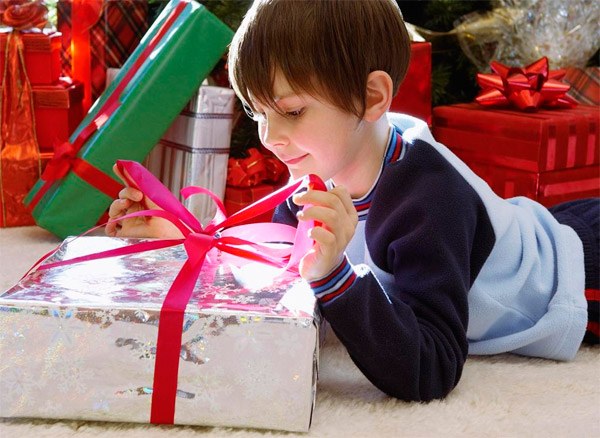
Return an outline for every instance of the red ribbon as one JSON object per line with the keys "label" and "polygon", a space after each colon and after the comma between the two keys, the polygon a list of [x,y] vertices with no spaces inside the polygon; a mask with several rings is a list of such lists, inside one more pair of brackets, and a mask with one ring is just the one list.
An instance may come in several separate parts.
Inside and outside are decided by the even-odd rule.
{"label": "red ribbon", "polygon": [[[132,217],[151,215],[167,219],[177,226],[184,236],[184,239],[155,240],[143,242],[112,250],[42,265],[37,269],[44,269],[97,259],[122,255],[172,246],[183,243],[188,257],[168,292],[161,308],[158,331],[150,422],[157,424],[173,424],[174,420],[179,363],[184,313],[203,265],[207,252],[213,248],[241,257],[279,267],[285,270],[293,270],[311,245],[307,231],[314,224],[301,221],[296,229],[285,224],[269,224],[267,231],[258,232],[265,242],[278,240],[280,235],[286,235],[285,240],[293,240],[294,245],[287,250],[278,249],[244,238],[245,235],[256,235],[256,228],[264,224],[238,225],[271,209],[285,200],[301,187],[306,186],[318,190],[326,190],[325,184],[318,177],[311,175],[293,182],[227,218],[220,202],[217,206],[219,211],[205,229],[199,222],[158,179],[137,162],[119,160],[117,164],[122,174],[129,176],[128,183],[140,190],[164,210],[144,210],[124,216],[119,220]],[[184,196],[199,193],[205,193],[216,199],[215,195],[203,188],[187,187]]]}
{"label": "red ribbon", "polygon": [[477,82],[483,89],[476,98],[477,102],[484,106],[507,106],[512,105],[523,111],[535,111],[542,107],[555,108],[570,108],[576,105],[575,101],[566,95],[571,86],[560,81],[567,72],[563,69],[550,71],[547,57],[544,57],[523,68],[509,67],[494,60],[490,65],[493,74],[477,73]]}
{"label": "red ribbon", "polygon": [[275,157],[263,155],[257,148],[249,148],[247,151],[248,156],[244,158],[229,158],[228,162],[227,179],[227,185],[235,187],[252,187],[264,183],[278,183],[286,173],[286,168],[284,164]]}
{"label": "red ribbon", "polygon": [[71,169],[81,178],[111,198],[116,198],[122,186],[109,176],[89,163],[75,156],[87,141],[112,115],[121,104],[119,100],[120,95],[141,67],[147,60],[152,52],[170,29],[183,11],[188,5],[190,1],[182,0],[173,9],[162,26],[142,52],[110,95],[104,102],[98,111],[96,117],[78,133],[73,142],[60,145],[54,149],[57,153],[47,165],[51,170],[42,174],[43,185],[29,202],[29,208],[33,209],[56,181],[64,177]]}

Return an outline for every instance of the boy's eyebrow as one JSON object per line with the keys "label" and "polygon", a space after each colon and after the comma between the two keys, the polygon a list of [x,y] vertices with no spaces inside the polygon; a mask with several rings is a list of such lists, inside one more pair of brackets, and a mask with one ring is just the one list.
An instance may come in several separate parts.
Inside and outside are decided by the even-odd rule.
{"label": "boy's eyebrow", "polygon": [[287,100],[293,98],[297,98],[302,99],[304,95],[291,91],[286,93],[281,96],[275,96],[274,98],[274,102],[279,102]]}

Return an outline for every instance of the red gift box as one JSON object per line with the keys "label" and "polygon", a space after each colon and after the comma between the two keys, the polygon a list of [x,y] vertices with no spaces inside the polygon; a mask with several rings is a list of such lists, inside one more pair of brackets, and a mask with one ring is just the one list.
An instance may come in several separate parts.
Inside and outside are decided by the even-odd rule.
{"label": "red gift box", "polygon": [[83,85],[80,83],[61,83],[53,86],[42,86],[33,88],[34,111],[35,119],[37,140],[41,151],[52,151],[54,145],[68,140],[71,134],[83,119],[84,113],[82,104],[83,96]]}
{"label": "red gift box", "polygon": [[436,140],[446,145],[474,171],[487,182],[496,193],[502,197],[527,196],[547,206],[569,200],[598,195],[600,186],[599,159],[600,139],[598,133],[598,123],[600,119],[600,108],[582,105],[569,109],[540,110],[532,113],[505,109],[496,109],[475,104],[458,104],[433,108],[433,133]]}
{"label": "red gift box", "polygon": [[85,115],[82,104],[83,94],[83,87],[81,83],[60,82],[54,85],[32,87],[32,91],[34,108],[35,132],[40,151],[45,152],[52,152],[54,145],[68,140],[71,134],[82,120]]}
{"label": "red gift box", "polygon": [[[29,82],[33,85],[55,84],[59,78],[61,70],[60,56],[61,40],[61,33],[46,29],[42,32],[38,31],[25,31],[21,33],[24,49],[24,60]],[[0,33],[0,78],[4,78],[5,57],[6,45],[10,29],[3,29]]]}
{"label": "red gift box", "polygon": [[516,196],[525,196],[533,199],[548,207],[563,202],[578,199],[600,196],[600,167],[595,165],[572,169],[559,170],[539,173],[528,172],[479,163],[470,163],[471,169],[483,178],[498,195],[504,198],[510,198]]}
{"label": "red gift box", "polygon": [[57,4],[57,28],[63,34],[61,56],[63,75],[72,77],[84,83],[85,91],[84,107],[86,111],[106,88],[106,68],[120,68],[137,46],[149,27],[148,10],[148,2],[144,0],[60,0]]}
{"label": "red gift box", "polygon": [[35,225],[35,221],[32,216],[30,211],[22,202],[35,183],[43,170],[54,154],[50,152],[40,153],[39,162],[39,166],[36,164],[32,166],[30,156],[23,159],[4,159],[0,164],[1,168],[0,177],[0,228],[7,227],[24,226]]}
{"label": "red gift box", "polygon": [[[279,186],[266,184],[261,184],[250,187],[239,187],[227,186],[225,190],[224,200],[224,204],[227,215],[229,216],[247,206],[270,194],[279,188]],[[269,211],[252,219],[247,222],[271,222],[274,211]]]}
{"label": "red gift box", "polygon": [[598,124],[600,119],[600,107],[580,105],[570,109],[541,110],[536,112],[522,112],[506,109],[495,109],[471,103],[436,107],[433,111],[433,134],[438,141],[444,144],[468,164],[473,162],[491,164],[532,172],[540,172],[589,166],[600,163],[600,141]]}
{"label": "red gift box", "polygon": [[391,111],[403,113],[417,117],[425,121],[431,126],[432,120],[432,90],[431,82],[432,60],[432,47],[430,42],[413,42],[411,45],[411,58],[407,73],[403,81],[400,86],[397,94],[392,101],[391,106]]}

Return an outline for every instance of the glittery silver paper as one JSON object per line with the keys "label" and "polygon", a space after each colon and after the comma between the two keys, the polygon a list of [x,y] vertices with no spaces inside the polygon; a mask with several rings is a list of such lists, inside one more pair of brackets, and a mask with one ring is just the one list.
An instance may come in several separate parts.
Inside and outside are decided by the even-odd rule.
{"label": "glittery silver paper", "polygon": [[[179,195],[181,188],[191,185],[203,187],[210,190],[222,199],[224,195],[231,137],[234,100],[234,93],[232,89],[210,86],[202,86],[164,135],[160,142],[149,155],[144,164],[156,176],[175,194]],[[186,200],[180,199],[189,210],[205,225],[214,216],[215,208],[213,203],[206,195],[195,195]]]}
{"label": "glittery silver paper", "polygon": [[[0,417],[32,417],[134,422],[149,422],[158,319],[162,301],[186,257],[182,246],[128,256],[87,262],[32,273],[0,297]],[[185,313],[174,423],[306,431],[309,427],[315,394],[318,351],[318,328],[314,296],[302,280],[290,277],[271,281],[262,279],[263,285],[247,285],[244,278],[265,269],[254,264],[231,268],[241,260],[213,251],[209,253],[191,300]],[[132,240],[104,237],[82,237],[62,244],[52,259],[64,259],[125,245]]]}

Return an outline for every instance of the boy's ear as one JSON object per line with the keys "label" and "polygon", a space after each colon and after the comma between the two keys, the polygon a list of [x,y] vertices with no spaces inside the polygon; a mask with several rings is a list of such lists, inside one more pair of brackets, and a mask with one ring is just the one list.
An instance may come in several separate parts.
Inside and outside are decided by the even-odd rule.
{"label": "boy's ear", "polygon": [[370,122],[375,122],[389,110],[393,96],[392,94],[393,84],[391,77],[386,72],[379,70],[370,73],[367,78],[366,91],[366,104],[365,113],[363,119]]}

